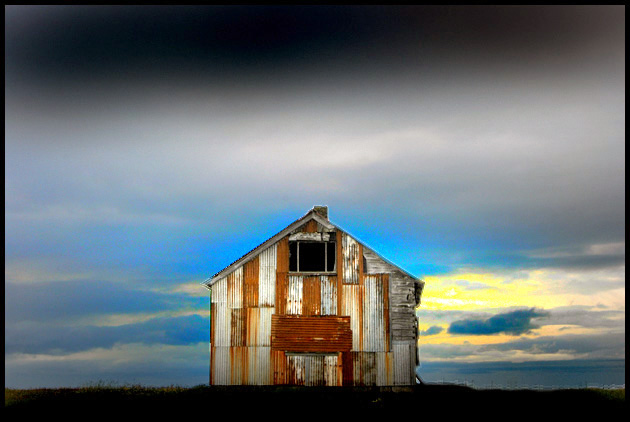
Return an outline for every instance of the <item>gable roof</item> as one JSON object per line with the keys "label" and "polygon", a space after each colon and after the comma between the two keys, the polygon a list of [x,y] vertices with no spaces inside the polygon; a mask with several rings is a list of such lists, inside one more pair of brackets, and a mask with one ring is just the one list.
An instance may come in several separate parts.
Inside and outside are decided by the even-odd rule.
{"label": "gable roof", "polygon": [[[268,246],[273,244],[286,236],[299,227],[311,220],[314,220],[329,230],[338,230],[349,234],[348,232],[337,225],[331,223],[329,220],[318,213],[315,207],[308,211],[305,215],[301,217],[276,234],[265,241],[241,257],[213,275],[201,284],[208,288],[222,277],[229,274],[233,270],[249,261],[253,259]],[[403,273],[414,279],[419,279],[390,261],[383,257],[354,236],[352,236],[355,240],[387,263],[395,267]]]}

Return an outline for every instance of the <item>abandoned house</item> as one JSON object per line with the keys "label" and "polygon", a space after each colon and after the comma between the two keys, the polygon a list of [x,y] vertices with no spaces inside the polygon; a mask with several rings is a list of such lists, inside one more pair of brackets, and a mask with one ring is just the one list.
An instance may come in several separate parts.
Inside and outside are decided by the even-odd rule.
{"label": "abandoned house", "polygon": [[202,283],[210,290],[210,385],[378,386],[412,385],[416,383],[417,347],[417,320],[414,309],[419,305],[424,282],[394,265],[329,221],[327,207],[316,206],[290,225]]}

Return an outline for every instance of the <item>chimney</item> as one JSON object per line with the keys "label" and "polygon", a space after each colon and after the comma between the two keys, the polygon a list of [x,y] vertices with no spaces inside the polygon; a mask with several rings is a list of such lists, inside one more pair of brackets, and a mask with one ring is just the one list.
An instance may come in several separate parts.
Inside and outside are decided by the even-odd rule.
{"label": "chimney", "polygon": [[316,212],[327,220],[328,220],[328,207],[326,206],[314,206],[313,209]]}

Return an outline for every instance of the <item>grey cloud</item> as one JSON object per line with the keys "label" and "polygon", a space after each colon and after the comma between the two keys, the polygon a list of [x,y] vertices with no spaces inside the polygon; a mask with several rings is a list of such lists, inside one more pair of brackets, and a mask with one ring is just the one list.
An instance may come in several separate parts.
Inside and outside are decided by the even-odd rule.
{"label": "grey cloud", "polygon": [[566,307],[560,307],[551,309],[544,321],[545,325],[575,325],[588,328],[593,328],[624,329],[625,325],[625,311],[621,310],[603,310],[595,306],[591,307],[583,306],[570,306]]}
{"label": "grey cloud", "polygon": [[427,336],[436,335],[440,333],[444,330],[444,328],[439,326],[431,326],[426,330],[420,331],[419,334],[421,336]]}
{"label": "grey cloud", "polygon": [[196,315],[166,318],[155,318],[144,322],[115,326],[76,326],[59,324],[53,325],[42,323],[8,323],[5,327],[5,349],[7,353],[46,354],[53,354],[60,355],[99,348],[109,349],[116,345],[132,343],[140,343],[148,345],[190,345],[209,342],[209,318]]}
{"label": "grey cloud", "polygon": [[488,335],[503,333],[514,335],[518,335],[530,332],[533,329],[539,326],[532,324],[532,319],[547,316],[548,312],[533,308],[526,310],[520,310],[499,314],[486,319],[467,319],[455,321],[448,327],[448,332],[452,334]]}
{"label": "grey cloud", "polygon": [[86,359],[69,356],[65,358],[36,360],[30,359],[21,359],[20,355],[5,355],[5,387],[10,388],[50,388],[87,386],[102,383],[116,385],[131,384],[135,385],[156,386],[174,385],[189,386],[208,384],[208,364],[209,358],[207,345],[200,344],[193,347],[189,346],[176,348],[150,348],[143,354],[118,352],[111,356],[97,354]]}
{"label": "grey cloud", "polygon": [[498,352],[522,351],[534,354],[545,354],[566,353],[585,356],[589,358],[606,359],[612,359],[623,358],[625,355],[625,341],[623,333],[601,333],[603,334],[589,335],[568,334],[560,336],[548,337],[542,337],[531,339],[524,338],[500,344],[491,344],[480,346],[478,350],[479,353],[500,351]]}
{"label": "grey cloud", "polygon": [[144,313],[174,310],[207,308],[208,297],[194,297],[181,293],[162,293],[146,290],[120,282],[112,282],[97,280],[80,280],[36,283],[5,283],[5,318],[7,323],[26,322],[72,321],[79,317],[98,316],[113,314],[123,314]]}
{"label": "grey cloud", "polygon": [[528,355],[572,355],[576,358],[583,359],[622,359],[625,355],[625,344],[624,333],[614,332],[604,332],[600,334],[568,334],[551,337],[521,338],[502,343],[477,345],[468,343],[460,344],[425,344],[419,343],[419,353],[422,361],[445,360],[466,358],[470,360],[481,359],[485,361],[506,361],[523,359],[523,352]]}

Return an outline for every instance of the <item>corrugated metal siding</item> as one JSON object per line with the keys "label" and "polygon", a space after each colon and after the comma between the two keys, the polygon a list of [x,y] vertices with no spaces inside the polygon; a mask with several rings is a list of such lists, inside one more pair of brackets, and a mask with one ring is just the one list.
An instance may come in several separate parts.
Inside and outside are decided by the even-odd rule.
{"label": "corrugated metal siding", "polygon": [[246,344],[250,347],[258,346],[269,347],[271,339],[271,319],[275,309],[266,307],[262,308],[247,308],[247,327],[246,332],[247,340]]}
{"label": "corrugated metal siding", "polygon": [[270,347],[248,347],[248,364],[247,366],[248,370],[247,379],[249,385],[269,385],[271,382],[270,378],[271,374],[271,370]]}
{"label": "corrugated metal siding", "polygon": [[359,284],[360,278],[360,267],[362,260],[360,253],[359,243],[354,239],[345,233],[342,233],[341,237],[342,239],[342,257],[343,279],[343,283],[348,284]]}
{"label": "corrugated metal siding", "polygon": [[352,336],[352,351],[361,351],[363,347],[363,304],[364,286],[360,285],[343,285],[343,298],[342,311],[341,315],[350,317]]}
{"label": "corrugated metal siding", "polygon": [[316,276],[304,277],[302,281],[303,285],[303,294],[302,315],[309,316],[314,316],[321,315],[321,283],[320,278]]}
{"label": "corrugated metal siding", "polygon": [[211,385],[268,385],[272,383],[271,376],[272,372],[270,347],[212,347],[211,351],[213,358],[214,365],[211,371]]}
{"label": "corrugated metal siding", "polygon": [[213,346],[218,346],[225,347],[230,346],[231,322],[231,314],[230,310],[227,306],[227,303],[213,303],[211,312],[213,312],[211,329],[213,332],[212,336],[214,340]]}
{"label": "corrugated metal siding", "polygon": [[276,314],[283,315],[287,314],[288,290],[288,273],[284,272],[284,273],[278,271],[276,278],[276,295],[275,304]]}
{"label": "corrugated metal siding", "polygon": [[352,335],[350,331],[350,321],[349,317],[329,316],[290,316],[272,315],[271,342],[272,350],[279,350],[291,352],[332,352],[349,351],[352,346]]}
{"label": "corrugated metal siding", "polygon": [[236,308],[243,308],[243,267],[239,267],[227,276],[227,299],[228,307],[233,309]]}
{"label": "corrugated metal siding", "polygon": [[394,385],[409,385],[414,383],[415,379],[415,348],[413,342],[403,341],[396,341],[393,343],[394,361]]}
{"label": "corrugated metal siding", "polygon": [[230,342],[230,346],[234,346],[239,347],[246,346],[247,334],[247,321],[248,313],[246,308],[242,308],[238,309],[231,309],[231,323]]}
{"label": "corrugated metal siding", "polygon": [[259,255],[243,265],[243,307],[254,307],[258,306],[259,300],[259,272],[260,266],[259,261],[260,255]]}
{"label": "corrugated metal siding", "polygon": [[291,276],[291,274],[288,278],[287,294],[286,315],[302,315],[303,286],[303,276]]}
{"label": "corrugated metal siding", "polygon": [[363,311],[363,319],[362,323],[363,335],[363,340],[362,351],[381,352],[388,351],[386,342],[385,303],[386,290],[381,275],[373,275],[371,276],[364,276],[364,280]]}
{"label": "corrugated metal siding", "polygon": [[210,294],[211,303],[225,303],[227,300],[227,287],[226,278],[224,277],[217,281],[211,288],[211,296]]}
{"label": "corrugated metal siding", "polygon": [[389,386],[393,385],[394,381],[394,377],[393,352],[375,352],[376,358],[377,377],[376,379],[377,385],[382,386]]}
{"label": "corrugated metal siding", "polygon": [[258,305],[262,307],[271,307],[275,306],[276,275],[277,265],[277,243],[262,251],[259,257],[259,300]]}
{"label": "corrugated metal siding", "polygon": [[361,386],[371,386],[376,385],[377,376],[376,363],[376,354],[367,352],[352,352],[353,364],[353,377],[354,385]]}
{"label": "corrugated metal siding", "polygon": [[320,294],[321,298],[321,315],[337,315],[337,276],[320,276],[321,286],[321,290]]}
{"label": "corrugated metal siding", "polygon": [[287,383],[292,385],[315,386],[334,386],[338,385],[337,373],[338,373],[338,355],[313,355],[307,354],[305,355],[288,355],[286,358],[287,363],[286,374],[286,379]]}
{"label": "corrugated metal siding", "polygon": [[211,376],[210,385],[231,385],[231,375],[230,370],[231,366],[230,359],[229,347],[211,347],[211,351],[213,366],[211,369]]}

